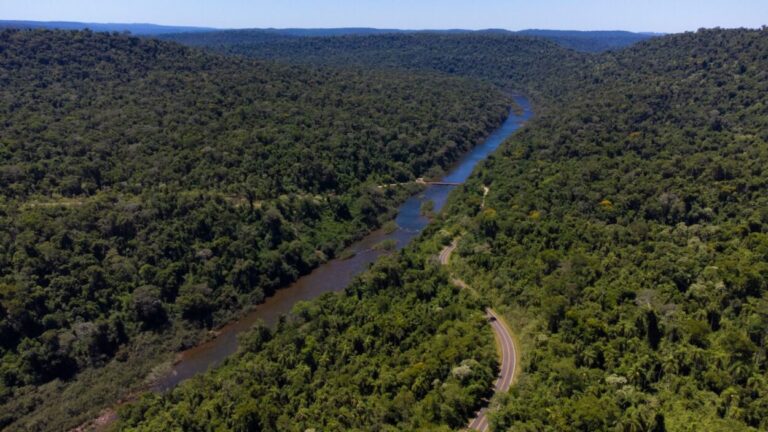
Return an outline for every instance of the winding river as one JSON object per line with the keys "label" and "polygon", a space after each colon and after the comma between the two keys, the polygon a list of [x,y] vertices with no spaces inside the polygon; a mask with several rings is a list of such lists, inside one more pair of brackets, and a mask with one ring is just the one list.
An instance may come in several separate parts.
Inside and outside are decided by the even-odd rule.
{"label": "winding river", "polygon": [[[397,249],[403,248],[415,238],[428,224],[428,219],[421,214],[421,205],[430,200],[434,202],[434,211],[439,211],[445,204],[449,194],[456,186],[450,185],[429,185],[423,192],[407,200],[399,207],[396,219],[397,228],[394,232],[375,231],[350,246],[344,255],[354,254],[351,258],[331,260],[287,287],[279,290],[243,317],[220,328],[217,337],[181,353],[169,373],[157,380],[152,388],[155,391],[164,391],[173,388],[181,382],[215,366],[237,350],[237,335],[259,321],[271,326],[277,322],[281,315],[287,315],[297,302],[315,298],[325,293],[344,290],[355,276],[367,269],[369,265],[386,252],[372,247],[388,239],[397,241]],[[475,166],[498,148],[501,143],[524,124],[532,115],[531,103],[524,97],[516,96],[515,101],[522,109],[522,114],[516,114],[513,110],[501,126],[490,135],[485,141],[468,152],[442,180],[449,183],[463,183],[471,174]]]}

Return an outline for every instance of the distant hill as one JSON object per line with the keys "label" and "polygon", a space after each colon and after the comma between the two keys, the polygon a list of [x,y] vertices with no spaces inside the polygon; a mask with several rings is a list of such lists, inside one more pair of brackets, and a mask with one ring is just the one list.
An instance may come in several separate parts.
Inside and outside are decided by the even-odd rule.
{"label": "distant hill", "polygon": [[425,30],[384,29],[364,27],[332,28],[290,28],[218,29],[205,27],[183,26],[174,26],[138,23],[91,23],[60,21],[45,22],[41,21],[9,20],[0,20],[0,28],[80,30],[87,29],[99,32],[129,32],[134,35],[153,36],[167,36],[181,43],[193,46],[206,46],[226,44],[258,43],[302,37],[366,36],[399,33],[465,34],[470,33],[520,35],[539,37],[551,40],[567,48],[587,52],[598,52],[622,48],[658,35],[653,33],[636,33],[624,31],[572,31],[531,29],[519,31],[500,29],[469,30],[463,29]]}
{"label": "distant hill", "polygon": [[[370,35],[351,35],[332,37],[304,37],[288,36],[256,30],[196,34],[166,35],[161,37],[187,45],[202,47],[221,53],[302,65],[384,69],[438,72],[442,74],[455,75],[488,81],[507,90],[520,91],[542,103],[548,103],[566,95],[568,86],[581,86],[580,71],[599,56],[567,49],[550,40],[502,31],[491,31],[449,34],[425,32]],[[546,98],[538,97],[547,94]]]}
{"label": "distant hill", "polygon": [[408,30],[390,29],[382,29],[362,27],[351,27],[347,28],[284,28],[248,29],[231,30],[237,32],[261,32],[284,36],[307,37],[342,36],[347,35],[365,35],[408,32]]}
{"label": "distant hill", "polygon": [[37,21],[11,20],[0,20],[0,28],[31,29],[49,29],[72,30],[81,30],[88,29],[99,32],[129,32],[135,35],[157,35],[173,33],[190,33],[215,31],[216,29],[211,28],[184,26],[171,26],[141,23],[91,23],[60,21],[53,21],[49,22]]}
{"label": "distant hill", "polygon": [[618,49],[661,35],[657,33],[636,33],[625,31],[570,31],[530,29],[516,32],[518,34],[545,38],[555,42],[565,47],[580,51],[591,52],[600,52],[614,49]]}
{"label": "distant hill", "polygon": [[453,34],[502,35],[513,36],[517,35],[537,37],[549,40],[569,49],[585,52],[599,52],[626,47],[658,35],[653,33],[635,33],[624,31],[580,31],[536,30],[510,31],[502,29],[469,30],[457,29],[435,30],[407,30],[364,28],[306,29],[289,28],[285,29],[247,29],[200,32],[188,32],[177,34],[164,34],[163,37],[188,45],[224,48],[301,38],[317,37],[364,36],[375,36],[389,34],[439,34],[446,35]]}

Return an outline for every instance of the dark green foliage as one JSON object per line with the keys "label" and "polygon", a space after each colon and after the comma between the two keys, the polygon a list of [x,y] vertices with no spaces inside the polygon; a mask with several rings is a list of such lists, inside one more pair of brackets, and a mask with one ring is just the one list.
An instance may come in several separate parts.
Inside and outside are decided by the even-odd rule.
{"label": "dark green foliage", "polygon": [[635,33],[624,31],[572,31],[550,30],[524,30],[516,33],[523,35],[535,36],[551,40],[565,47],[579,51],[590,52],[599,52],[624,48],[658,35],[649,33]]}
{"label": "dark green foliage", "polygon": [[[704,31],[654,39],[624,51],[593,56],[577,54],[540,41],[493,35],[396,35],[306,40],[296,45],[244,47],[241,53],[321,63],[429,69],[481,78],[533,93],[545,110],[471,178],[417,245],[376,265],[344,292],[297,305],[293,319],[272,330],[259,326],[241,338],[242,350],[222,367],[162,395],[149,395],[123,409],[120,430],[404,430],[460,428],[489,393],[496,354],[478,300],[452,286],[433,260],[437,242],[451,240],[447,233],[463,232],[452,263],[471,286],[504,310],[521,340],[524,371],[511,393],[501,397],[492,418],[492,429],[528,431],[751,431],[768,429],[767,341],[768,312],[768,133],[768,33],[764,30]],[[1,286],[3,322],[3,376],[10,388],[51,378],[35,371],[45,362],[54,375],[77,365],[99,364],[127,339],[153,336],[165,324],[138,317],[157,316],[156,297],[172,322],[195,327],[218,321],[221,313],[286,282],[335,246],[321,247],[349,226],[368,227],[387,209],[377,188],[335,189],[334,182],[294,183],[284,197],[258,195],[275,186],[246,189],[250,197],[236,205],[205,177],[181,170],[197,184],[193,194],[172,176],[168,193],[160,183],[138,194],[112,182],[119,194],[95,193],[83,205],[6,207],[7,220],[29,228],[5,236],[3,264],[35,282],[20,285],[10,278]],[[30,193],[27,177],[45,178],[44,169],[5,169],[4,176],[21,184],[6,199],[13,203]],[[399,180],[389,153],[381,162],[376,180]],[[61,190],[89,194],[90,183],[62,177]],[[56,310],[61,303],[87,318],[70,323]],[[317,160],[288,152],[278,160]],[[403,162],[403,177],[411,179],[417,170]],[[119,216],[134,201],[136,216]],[[49,228],[60,220],[68,221],[72,229]],[[482,184],[491,189],[480,211]],[[53,271],[60,266],[77,269],[71,274]],[[83,236],[81,226],[102,234]],[[59,256],[58,250],[89,253]]]}
{"label": "dark green foliage", "polygon": [[167,321],[167,315],[162,301],[160,288],[150,285],[145,285],[135,289],[132,294],[133,310],[139,321],[143,322],[146,327],[153,328],[160,326]]}
{"label": "dark green foliage", "polygon": [[[408,191],[401,188],[378,189],[376,184],[412,180],[435,166],[447,167],[506,117],[510,101],[491,87],[456,78],[396,73],[332,71],[264,63],[207,54],[170,43],[89,32],[1,31],[0,40],[0,294],[0,428],[28,414],[44,419],[32,429],[62,429],[102,406],[70,407],[66,417],[35,413],[65,403],[39,398],[34,387],[55,379],[70,381],[81,372],[107,365],[121,348],[127,357],[150,331],[172,351],[193,343],[203,330],[221,323],[333,256],[346,244],[380,224]],[[160,332],[179,334],[172,344]]]}
{"label": "dark green foliage", "polygon": [[[595,83],[569,95],[570,102],[541,116],[512,140],[468,185],[449,210],[451,220],[470,227],[459,250],[468,282],[509,307],[509,317],[525,327],[523,338],[525,368],[518,383],[491,421],[497,430],[545,431],[652,430],[688,431],[765,430],[768,426],[768,390],[766,354],[768,327],[768,212],[768,134],[768,32],[710,30],[655,39],[628,50],[603,57],[603,64],[592,71]],[[483,213],[471,204],[480,178],[491,188]],[[495,211],[495,229],[489,229],[489,209]]]}
{"label": "dark green foliage", "polygon": [[0,181],[6,196],[15,197],[56,193],[66,196],[90,196],[102,190],[131,193],[158,186],[193,188],[260,200],[288,193],[341,193],[369,179],[404,181],[436,165],[446,167],[504,117],[509,106],[491,88],[437,76],[374,72],[341,72],[283,66],[213,56],[163,42],[83,32],[4,31],[0,36],[2,51],[2,146],[3,163]]}
{"label": "dark green foliage", "polygon": [[[605,55],[584,71],[582,85],[572,86],[563,105],[552,105],[491,159],[451,201],[446,215],[426,235],[440,237],[440,230],[464,231],[454,263],[473,287],[505,307],[521,338],[524,366],[520,380],[490,417],[495,430],[544,431],[753,431],[768,428],[768,383],[766,379],[766,337],[768,325],[768,224],[765,161],[768,157],[767,42],[766,31],[716,30],[656,39],[624,52]],[[316,376],[314,357],[286,362],[296,347],[314,346],[318,333],[351,340],[348,348],[330,352],[354,352],[355,340],[347,326],[323,333],[317,329],[364,314],[368,323],[391,322],[401,315],[401,297],[410,295],[407,309],[419,310],[436,292],[428,282],[413,287],[407,273],[418,270],[418,280],[431,277],[427,257],[406,254],[399,265],[384,261],[341,296],[299,307],[297,324],[277,329],[270,344],[235,358],[225,367],[163,397],[151,397],[125,411],[124,431],[196,426],[207,420],[225,430],[252,427],[271,429],[411,430],[446,425],[456,428],[465,425],[471,400],[438,411],[421,410],[430,396],[370,392],[368,374],[352,374],[346,364],[331,363]],[[350,364],[383,363],[403,375],[420,363],[402,348],[409,346],[389,323],[386,333],[375,333]],[[389,417],[377,408],[390,402],[406,417]],[[291,418],[273,411],[278,393]],[[300,391],[284,390],[297,376],[305,378]],[[481,183],[490,187],[485,207],[480,211]],[[422,343],[438,345],[434,331],[422,336]],[[423,312],[416,321],[425,326],[435,317]],[[389,342],[401,348],[393,351],[374,344]],[[383,297],[378,309],[369,309],[369,303]],[[262,382],[278,380],[271,390]],[[455,291],[455,303],[465,299]],[[355,305],[341,310],[331,305]],[[261,368],[280,363],[265,373]],[[328,352],[318,347],[307,352]]]}
{"label": "dark green foliage", "polygon": [[132,24],[110,23],[90,23],[66,21],[35,21],[13,20],[0,20],[0,29],[37,29],[60,30],[90,30],[100,32],[128,32],[134,35],[158,35],[172,33],[213,31],[214,29],[202,27],[171,26],[152,24]]}
{"label": "dark green foliage", "polygon": [[595,61],[595,56],[572,51],[544,39],[498,32],[456,33],[400,33],[380,35],[298,38],[294,37],[265,41],[260,37],[253,38],[251,33],[224,32],[211,35],[181,35],[179,42],[208,47],[216,51],[264,59],[271,59],[303,64],[334,66],[354,66],[362,68],[385,68],[440,72],[445,74],[465,76],[490,81],[505,89],[523,91],[541,103],[552,103],[565,97],[568,89],[582,85],[586,77],[587,66]]}
{"label": "dark green foliage", "polygon": [[385,258],[348,288],[345,295],[327,295],[313,302],[298,304],[294,310],[295,320],[280,326],[273,334],[260,325],[241,338],[241,351],[215,372],[200,376],[165,395],[150,395],[122,410],[118,429],[127,431],[186,430],[225,430],[304,431],[308,429],[384,431],[434,429],[441,425],[460,428],[489,389],[488,385],[494,375],[496,357],[487,323],[467,295],[451,284],[435,264],[426,264],[422,254],[410,251],[399,258]]}
{"label": "dark green foliage", "polygon": [[179,32],[175,34],[161,34],[160,38],[174,41],[191,46],[225,49],[235,48],[239,50],[247,46],[254,46],[258,44],[266,44],[301,38],[314,37],[365,36],[388,34],[392,35],[417,34],[437,35],[441,36],[458,35],[532,36],[553,41],[566,48],[587,52],[600,52],[613,49],[619,49],[653,37],[655,34],[620,31],[572,31],[550,30],[525,30],[514,32],[498,29],[474,31],[466,30],[446,30],[414,31],[387,29],[359,28],[334,28],[329,29],[251,29],[198,32]]}

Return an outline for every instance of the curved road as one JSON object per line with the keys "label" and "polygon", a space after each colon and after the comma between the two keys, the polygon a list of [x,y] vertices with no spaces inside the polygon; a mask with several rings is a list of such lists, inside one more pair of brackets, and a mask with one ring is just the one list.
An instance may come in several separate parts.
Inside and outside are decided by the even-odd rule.
{"label": "curved road", "polygon": [[[507,392],[513,383],[517,368],[517,353],[512,334],[508,326],[503,319],[491,308],[486,308],[486,315],[491,325],[497,345],[499,349],[501,357],[501,365],[499,375],[494,385],[494,389],[495,393],[500,393]],[[489,431],[489,423],[487,417],[487,406],[478,411],[467,427],[468,430],[473,430],[483,432]],[[450,259],[451,255],[457,246],[457,240],[454,240],[450,245],[445,247],[439,254],[439,260],[442,265],[446,265]],[[467,285],[462,281],[457,279],[453,282],[463,288],[467,288]]]}
{"label": "curved road", "polygon": [[[501,317],[500,318],[492,308],[486,308],[486,316],[488,317],[492,327],[496,341],[501,353],[501,364],[500,373],[495,383],[494,388],[495,393],[503,393],[508,391],[514,381],[517,363],[517,354],[511,332]],[[467,429],[484,432],[489,430],[489,424],[487,416],[487,406],[477,412],[475,417],[468,425]]]}

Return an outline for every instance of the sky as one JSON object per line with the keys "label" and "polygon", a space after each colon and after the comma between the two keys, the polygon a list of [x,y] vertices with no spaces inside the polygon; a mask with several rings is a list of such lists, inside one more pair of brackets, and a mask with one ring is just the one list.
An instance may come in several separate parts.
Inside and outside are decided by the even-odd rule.
{"label": "sky", "polygon": [[707,27],[758,27],[768,24],[768,0],[466,0],[155,0],[0,0],[0,20],[76,21],[98,23],[145,23],[230,28],[300,27],[304,28],[365,27],[412,29],[441,29],[454,28],[471,29],[500,28],[515,30],[532,28],[586,30],[623,30],[673,33]]}

